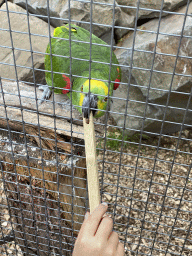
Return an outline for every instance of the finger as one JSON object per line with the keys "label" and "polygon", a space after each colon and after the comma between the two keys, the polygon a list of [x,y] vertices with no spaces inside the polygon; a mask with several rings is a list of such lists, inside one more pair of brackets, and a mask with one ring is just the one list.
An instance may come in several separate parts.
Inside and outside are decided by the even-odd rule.
{"label": "finger", "polygon": [[86,212],[83,223],[82,224],[81,228],[78,235],[79,236],[83,233],[86,227],[86,225],[85,224],[88,219],[90,215],[90,213],[88,212]]}
{"label": "finger", "polygon": [[115,232],[113,231],[110,236],[108,242],[109,245],[111,246],[112,245],[114,249],[117,249],[117,247],[119,243],[119,237],[117,233],[118,232]]}
{"label": "finger", "polygon": [[109,237],[111,234],[113,226],[113,220],[109,217],[104,217],[101,221],[99,226],[98,227],[98,228],[95,235],[97,236],[99,240],[103,240],[107,241],[109,238]]}
{"label": "finger", "polygon": [[94,236],[96,231],[97,231],[97,229],[102,218],[104,214],[107,210],[108,207],[106,203],[103,203],[101,204],[90,214],[88,218],[85,222],[83,227],[84,233],[85,231],[87,235],[91,235]]}
{"label": "finger", "polygon": [[119,256],[124,256],[125,255],[124,252],[125,252],[123,244],[120,242],[119,241],[117,248],[116,254],[114,255]]}

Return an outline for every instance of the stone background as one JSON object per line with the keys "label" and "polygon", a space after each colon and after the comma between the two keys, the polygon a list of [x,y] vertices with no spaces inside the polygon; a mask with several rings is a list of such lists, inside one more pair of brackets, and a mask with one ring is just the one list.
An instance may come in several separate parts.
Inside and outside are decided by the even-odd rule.
{"label": "stone background", "polygon": [[[113,15],[114,19],[113,36],[112,40],[114,47],[118,46],[115,53],[122,68],[122,84],[114,93],[115,98],[111,107],[111,115],[119,128],[124,127],[125,111],[127,115],[125,125],[128,136],[143,129],[152,135],[160,132],[166,104],[167,106],[163,133],[177,132],[180,128],[191,89],[192,81],[192,5],[190,2],[184,28],[182,40],[180,41],[186,9],[187,0],[165,0],[162,7],[163,12],[160,12],[162,1],[141,0],[138,13],[136,11],[137,7],[137,1],[129,0],[100,0],[100,2],[93,5],[93,13],[92,18],[94,34],[111,44]],[[27,6],[25,0],[13,0],[8,3],[10,22],[12,32],[13,46],[10,37],[9,26],[6,12],[7,8],[5,1],[0,1],[1,8],[0,17],[0,62],[5,64],[0,64],[0,74],[2,78],[26,81],[32,85],[35,81],[37,86],[45,83],[44,74],[44,54],[48,41],[49,32],[52,36],[54,28],[68,22],[69,12],[68,0],[50,1],[50,31],[47,18],[47,0],[28,0]],[[89,30],[90,16],[90,1],[72,1],[70,3],[72,21]],[[188,111],[185,121],[185,128],[190,128],[192,121],[192,112]],[[14,47],[15,59],[17,66],[17,78],[15,71],[12,47]],[[35,79],[34,81],[32,66],[35,70]],[[137,22],[137,30],[134,34],[134,27]],[[127,94],[130,102],[126,105]],[[113,14],[113,6],[115,2],[115,10]],[[174,15],[175,11],[181,15]],[[135,42],[133,53],[133,40]],[[161,21],[159,25],[159,17],[161,17]],[[180,51],[177,50],[180,43]],[[177,53],[179,56],[176,63]],[[170,90],[168,105],[167,101]],[[146,118],[143,124],[143,117]],[[132,66],[130,75],[130,65]],[[160,34],[156,34],[158,30]]]}

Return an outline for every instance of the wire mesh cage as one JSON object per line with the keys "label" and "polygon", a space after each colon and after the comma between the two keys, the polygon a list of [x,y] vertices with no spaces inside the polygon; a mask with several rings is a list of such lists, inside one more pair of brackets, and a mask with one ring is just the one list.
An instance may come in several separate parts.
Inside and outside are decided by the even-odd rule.
{"label": "wire mesh cage", "polygon": [[[74,243],[86,212],[89,208],[82,115],[83,100],[95,86],[90,83],[94,79],[99,89],[103,86],[106,90],[96,90],[95,126],[101,200],[108,203],[108,214],[113,218],[114,228],[124,246],[126,255],[174,255],[183,256],[192,254],[192,178],[191,173],[192,123],[192,3],[188,0],[160,0],[156,1],[138,0],[101,0],[97,1],[71,0],[50,1],[36,0],[15,0],[11,1],[0,1],[0,172],[0,255],[72,255]],[[67,32],[67,36],[60,36],[62,26]],[[52,95],[46,98],[48,88],[52,91]],[[86,79],[88,91],[84,90]],[[60,42],[59,51],[55,50]]]}

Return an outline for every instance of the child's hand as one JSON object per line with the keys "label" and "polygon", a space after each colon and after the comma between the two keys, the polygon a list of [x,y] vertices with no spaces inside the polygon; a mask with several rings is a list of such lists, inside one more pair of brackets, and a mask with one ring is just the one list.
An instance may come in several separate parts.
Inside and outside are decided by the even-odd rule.
{"label": "child's hand", "polygon": [[124,256],[124,249],[123,244],[119,242],[118,234],[112,230],[113,226],[113,220],[109,217],[102,217],[107,210],[107,204],[100,204],[91,214],[89,213],[86,214],[86,217],[83,223],[76,241],[73,253],[73,256]]}

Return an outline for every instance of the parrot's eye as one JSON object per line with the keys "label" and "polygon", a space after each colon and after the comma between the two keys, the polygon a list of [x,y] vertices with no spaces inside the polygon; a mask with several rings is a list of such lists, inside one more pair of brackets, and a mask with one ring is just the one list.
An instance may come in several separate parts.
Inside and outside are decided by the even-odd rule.
{"label": "parrot's eye", "polygon": [[81,87],[81,92],[83,92],[83,84]]}
{"label": "parrot's eye", "polygon": [[104,97],[104,102],[107,102],[107,98],[108,100],[107,96],[105,99]]}
{"label": "parrot's eye", "polygon": [[75,30],[76,32],[77,30],[75,27],[71,27],[71,29]]}

